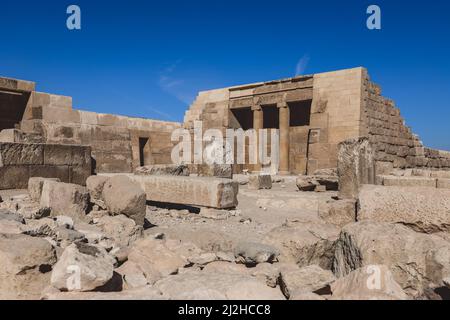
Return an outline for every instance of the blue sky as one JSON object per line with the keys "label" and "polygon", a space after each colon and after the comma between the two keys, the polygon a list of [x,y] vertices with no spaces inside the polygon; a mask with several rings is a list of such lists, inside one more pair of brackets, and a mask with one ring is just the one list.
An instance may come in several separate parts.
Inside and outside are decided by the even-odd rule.
{"label": "blue sky", "polygon": [[[186,109],[200,90],[288,77],[301,73],[308,74],[360,66],[367,67],[373,80],[381,85],[385,95],[395,100],[407,122],[426,144],[433,147],[450,150],[450,43],[450,2],[433,0],[425,2],[400,0],[390,1],[283,1],[247,0],[209,1],[97,1],[93,0],[43,1],[3,1],[0,10],[0,27],[2,31],[0,50],[0,75],[36,81],[40,91],[73,96],[75,108],[102,112],[177,121],[181,121]],[[69,31],[66,27],[66,8],[71,4],[80,5],[82,13],[82,31]],[[382,31],[371,31],[366,28],[366,9],[371,4],[380,5],[382,12]]]}

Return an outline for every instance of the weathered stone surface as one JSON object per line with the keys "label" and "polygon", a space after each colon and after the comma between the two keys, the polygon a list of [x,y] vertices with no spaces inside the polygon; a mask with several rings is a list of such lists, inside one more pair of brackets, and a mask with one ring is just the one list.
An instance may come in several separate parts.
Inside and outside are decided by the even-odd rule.
{"label": "weathered stone surface", "polygon": [[334,244],[339,235],[339,228],[331,224],[311,223],[288,223],[281,227],[275,228],[266,235],[265,239],[265,243],[272,245],[280,251],[278,259],[281,262],[290,262],[295,263],[301,267],[316,264],[325,269],[330,269],[332,264],[334,249]]}
{"label": "weathered stone surface", "polygon": [[5,209],[0,209],[0,220],[6,220],[15,221],[20,223],[24,223],[24,217],[19,214],[15,212]]}
{"label": "weathered stone surface", "polygon": [[310,292],[298,291],[291,293],[289,300],[308,301],[315,301],[326,300],[323,296]]}
{"label": "weathered stone surface", "polygon": [[266,262],[271,262],[276,261],[278,254],[279,254],[277,249],[271,246],[260,243],[248,242],[241,242],[236,245],[234,252],[236,259],[241,262],[246,264],[253,265]]}
{"label": "weathered stone surface", "polygon": [[197,172],[199,176],[208,177],[212,177],[223,178],[232,179],[233,177],[233,169],[231,164],[216,164],[210,165],[205,164],[201,165],[197,165]]}
{"label": "weathered stone surface", "polygon": [[143,226],[146,212],[146,195],[139,185],[134,181],[126,176],[119,175],[112,177],[105,182],[103,189],[102,196],[109,212],[115,215],[122,214],[134,220],[137,225]]}
{"label": "weathered stone surface", "polygon": [[50,275],[49,271],[51,267],[56,261],[55,249],[44,239],[35,238],[25,235],[10,235],[0,234],[0,259],[2,262],[0,265],[0,299],[37,299],[40,295],[41,291],[48,285]]}
{"label": "weathered stone surface", "polygon": [[237,206],[238,183],[228,179],[224,179],[200,177],[185,177],[163,176],[136,176],[132,178],[139,183],[147,195],[147,200],[162,202],[191,205],[210,207],[221,209],[232,208]]}
{"label": "weathered stone surface", "polygon": [[356,201],[352,199],[345,199],[343,200],[333,201],[328,204],[328,209],[319,211],[319,215],[322,219],[328,223],[330,223],[340,227],[342,227],[349,223],[356,222]]}
{"label": "weathered stone surface", "polygon": [[412,187],[429,187],[436,188],[436,179],[432,178],[416,177],[405,177],[387,176],[383,176],[383,185],[386,186]]}
{"label": "weathered stone surface", "polygon": [[[113,271],[114,259],[102,248],[78,242],[72,244],[66,248],[58,261],[54,266],[51,277],[51,284],[58,289],[68,291],[91,291],[106,284],[113,276]],[[79,275],[79,282],[75,278]]]}
{"label": "weathered stone surface", "polygon": [[44,300],[78,300],[83,301],[96,300],[94,301],[103,300],[143,300],[147,301],[152,300],[166,300],[167,298],[162,295],[159,290],[149,286],[134,289],[126,290],[118,292],[60,292],[58,291],[45,294],[42,298]]}
{"label": "weathered stone surface", "polygon": [[248,188],[253,190],[266,189],[271,189],[272,187],[272,179],[270,175],[259,174],[255,174],[249,176]]}
{"label": "weathered stone surface", "polygon": [[450,179],[438,178],[437,181],[437,188],[442,189],[450,189]]}
{"label": "weathered stone surface", "polygon": [[310,265],[297,270],[281,271],[280,286],[284,295],[289,299],[292,293],[297,292],[309,292],[327,294],[331,292],[330,285],[336,279],[332,272],[328,270],[324,270],[316,265]]}
{"label": "weathered stone surface", "polygon": [[450,230],[450,190],[421,187],[389,187],[369,185],[364,185],[359,193],[358,210],[358,221],[369,220],[383,222],[401,223],[419,232],[432,233]]}
{"label": "weathered stone surface", "polygon": [[116,216],[104,216],[100,218],[96,221],[96,224],[108,238],[112,238],[118,247],[125,247],[131,245],[135,241],[141,237],[143,233],[143,228],[141,225],[137,225],[134,220],[130,219],[123,215]]}
{"label": "weathered stone surface", "polygon": [[149,165],[141,167],[136,168],[134,172],[137,175],[162,175],[185,176],[189,176],[190,172],[188,166],[186,165],[165,164],[163,165]]}
{"label": "weathered stone surface", "polygon": [[56,178],[49,178],[35,177],[31,177],[28,181],[28,191],[30,196],[32,200],[39,202],[41,198],[42,191],[44,182],[47,181],[51,181],[60,182],[60,179]]}
{"label": "weathered stone surface", "polygon": [[152,284],[162,278],[172,274],[177,273],[179,268],[182,268],[189,263],[186,258],[170,250],[169,249],[163,240],[158,240],[148,237],[135,242],[128,255],[128,261],[136,264],[140,268],[147,279],[148,283]]}
{"label": "weathered stone surface", "polygon": [[252,277],[247,275],[227,273],[193,272],[188,272],[171,276],[156,282],[155,287],[171,299],[182,300],[214,300],[218,299],[229,300],[285,300],[279,289],[269,287]]}
{"label": "weathered stone surface", "polygon": [[0,219],[0,234],[22,234],[25,226],[21,223],[17,221],[14,220]]}
{"label": "weathered stone surface", "polygon": [[317,182],[312,179],[311,177],[303,176],[297,178],[296,183],[297,186],[300,191],[314,191],[317,185]]}
{"label": "weathered stone surface", "polygon": [[355,138],[340,143],[338,147],[338,166],[339,188],[339,196],[342,198],[357,198],[360,186],[364,184],[375,184],[375,173],[374,152],[368,138]]}
{"label": "weathered stone surface", "polygon": [[62,215],[69,216],[74,219],[85,219],[89,201],[89,194],[86,188],[78,185],[45,180],[43,187],[40,203],[40,208],[50,208],[52,216]]}
{"label": "weathered stone surface", "polygon": [[[443,281],[448,275],[448,269],[442,268],[442,259],[436,259],[436,253],[441,252],[440,256],[450,258],[450,256],[443,254],[450,249],[450,243],[436,236],[417,233],[402,225],[367,221],[347,225],[343,228],[336,246],[333,268],[335,275],[342,277],[359,268],[370,265],[383,264],[387,266],[392,273],[395,279],[409,296],[415,298],[423,296],[428,289],[433,290],[442,286]],[[449,265],[450,261],[446,261],[445,265]]]}
{"label": "weathered stone surface", "polygon": [[43,165],[43,145],[39,144],[32,144],[10,143],[0,143],[0,167],[4,166],[13,165]]}
{"label": "weathered stone surface", "polygon": [[353,271],[344,277],[340,278],[331,284],[332,300],[406,300],[408,297],[400,286],[395,280],[391,272],[387,266],[383,265],[369,265]]}
{"label": "weathered stone surface", "polygon": [[87,178],[86,182],[86,186],[89,192],[91,200],[103,200],[102,196],[103,188],[106,182],[109,178],[104,176],[91,176]]}

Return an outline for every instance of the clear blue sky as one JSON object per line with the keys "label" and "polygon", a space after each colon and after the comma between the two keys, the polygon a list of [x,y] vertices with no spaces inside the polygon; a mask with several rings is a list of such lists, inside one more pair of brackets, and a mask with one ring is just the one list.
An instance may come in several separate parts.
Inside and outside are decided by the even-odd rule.
{"label": "clear blue sky", "polygon": [[[70,1],[2,1],[0,8],[0,29],[2,33],[0,49],[0,75],[36,81],[40,91],[74,96],[74,107],[93,111],[178,121],[182,120],[184,112],[199,90],[294,76],[298,72],[307,74],[359,66],[367,67],[373,80],[382,85],[384,94],[395,100],[407,122],[426,144],[433,147],[450,150],[450,2],[434,0],[425,1],[300,1],[245,1],[194,1],[120,1],[75,0]],[[378,4],[382,10],[382,31],[369,31],[366,27],[366,10],[369,4]],[[71,4],[78,4],[82,11],[82,31],[69,31],[66,27],[66,7]]]}

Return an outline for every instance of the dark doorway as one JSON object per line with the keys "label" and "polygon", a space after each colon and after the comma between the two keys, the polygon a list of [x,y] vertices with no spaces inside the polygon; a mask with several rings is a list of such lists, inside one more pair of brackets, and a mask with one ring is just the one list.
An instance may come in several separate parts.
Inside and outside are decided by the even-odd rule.
{"label": "dark doorway", "polygon": [[239,127],[245,130],[253,129],[253,113],[250,107],[246,107],[244,108],[232,109],[231,112],[235,119]]}
{"label": "dark doorway", "polygon": [[266,129],[279,129],[279,110],[277,106],[275,105],[272,105],[268,106],[263,106],[263,128]]}
{"label": "dark doorway", "polygon": [[4,91],[0,91],[0,131],[4,129],[13,129],[22,121],[24,113],[30,97],[30,93],[25,93]]}
{"label": "dark doorway", "polygon": [[312,101],[313,100],[304,100],[306,101],[302,101],[289,103],[290,113],[290,126],[292,127],[305,126],[309,126],[310,122],[311,107]]}
{"label": "dark doorway", "polygon": [[139,138],[139,154],[140,166],[143,166],[151,164],[151,155],[149,138]]}

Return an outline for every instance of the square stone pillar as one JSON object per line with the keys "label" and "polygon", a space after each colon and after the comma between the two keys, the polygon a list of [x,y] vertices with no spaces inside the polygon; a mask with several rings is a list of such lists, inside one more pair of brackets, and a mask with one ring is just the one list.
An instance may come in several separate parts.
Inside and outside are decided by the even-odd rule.
{"label": "square stone pillar", "polygon": [[279,170],[279,174],[283,175],[287,175],[290,173],[289,168],[289,148],[290,116],[290,111],[288,106],[285,102],[283,103],[278,103],[279,113],[279,123],[280,141]]}
{"label": "square stone pillar", "polygon": [[261,165],[259,157],[259,133],[262,128],[263,130],[263,111],[261,106],[260,105],[256,105],[252,107],[253,115],[253,128],[256,132],[256,141],[257,149],[256,147],[257,159],[257,164],[252,166],[252,171],[259,172],[261,171]]}

